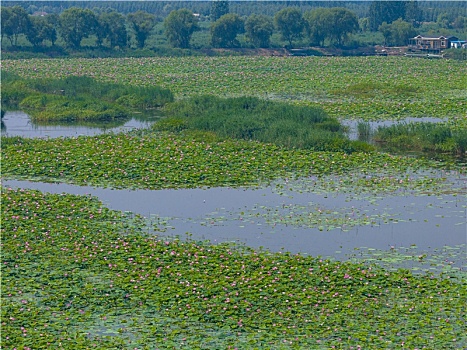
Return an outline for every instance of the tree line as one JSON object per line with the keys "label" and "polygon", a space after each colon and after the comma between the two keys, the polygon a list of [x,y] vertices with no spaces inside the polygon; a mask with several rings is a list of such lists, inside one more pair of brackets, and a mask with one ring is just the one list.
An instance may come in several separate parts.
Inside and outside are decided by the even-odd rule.
{"label": "tree line", "polygon": [[[251,47],[266,48],[271,46],[271,38],[274,33],[279,33],[284,43],[290,48],[303,40],[314,46],[335,45],[340,47],[349,41],[350,35],[359,31],[381,31],[387,45],[404,45],[410,37],[416,35],[416,28],[421,22],[421,12],[416,1],[375,1],[370,4],[366,17],[360,18],[352,11],[343,7],[318,7],[303,11],[299,6],[287,6],[277,11],[273,16],[253,13],[248,16],[241,16],[230,11],[230,3],[226,0],[215,0],[210,2],[209,16],[203,16],[186,8],[172,9],[165,18],[142,10],[124,14],[109,8],[103,11],[94,11],[88,8],[78,7],[70,7],[59,13],[33,15],[29,14],[22,5],[1,7],[1,39],[6,38],[12,46],[18,45],[18,38],[23,34],[34,47],[40,47],[49,41],[53,47],[60,36],[65,46],[72,49],[80,49],[84,38],[95,37],[97,46],[115,49],[125,49],[132,43],[138,48],[144,48],[157,23],[162,23],[165,36],[171,47],[185,49],[191,47],[190,43],[193,33],[206,27],[209,32],[209,45],[216,48],[224,48],[239,47],[238,34],[245,34],[246,40]],[[454,22],[447,23],[465,29],[467,21],[466,17],[458,16]],[[200,26],[200,21],[210,21],[209,25]]]}
{"label": "tree line", "polygon": [[[48,13],[59,13],[71,7],[89,8],[97,13],[104,12],[110,8],[125,15],[140,10],[155,14],[164,18],[173,10],[186,8],[204,16],[209,16],[213,0],[155,1],[77,1],[73,0],[61,1],[29,1],[22,0],[18,1],[7,1],[10,6],[20,5],[30,14],[40,11],[44,11]],[[253,14],[263,14],[271,16],[285,7],[298,7],[302,12],[319,7],[323,8],[330,7],[344,7],[352,11],[360,18],[369,17],[369,8],[374,3],[367,1],[311,1],[301,0],[299,1],[231,1],[230,6],[230,12],[238,14],[243,17]],[[420,20],[424,22],[434,22],[442,15],[452,22],[460,15],[465,16],[465,4],[461,1],[426,1],[406,0],[415,4],[420,10]]]}

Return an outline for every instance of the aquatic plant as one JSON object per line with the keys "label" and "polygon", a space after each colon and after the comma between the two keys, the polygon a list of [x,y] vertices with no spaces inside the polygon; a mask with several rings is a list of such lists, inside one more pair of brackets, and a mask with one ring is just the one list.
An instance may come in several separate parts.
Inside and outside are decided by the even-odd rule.
{"label": "aquatic plant", "polygon": [[136,108],[145,110],[151,108],[156,108],[173,101],[174,97],[170,90],[156,86],[140,87],[101,82],[87,76],[69,76],[62,79],[53,78],[25,79],[6,74],[7,80],[5,86],[6,92],[1,101],[8,106],[16,106],[28,112],[34,120],[43,121],[99,120],[109,120],[127,117],[131,114],[131,110]]}
{"label": "aquatic plant", "polygon": [[359,122],[357,125],[357,129],[358,139],[362,141],[368,142],[370,141],[371,133],[372,135],[371,127],[370,123],[366,122]]}
{"label": "aquatic plant", "polygon": [[128,117],[130,113],[128,110],[116,104],[89,97],[85,99],[71,99],[65,96],[54,95],[50,94],[34,94],[25,98],[20,102],[19,107],[29,113],[32,117],[34,121],[56,121],[109,120]]}
{"label": "aquatic plant", "polygon": [[74,75],[86,75],[102,81],[135,86],[159,86],[171,90],[177,98],[182,99],[190,96],[207,94],[221,97],[244,96],[253,96],[292,103],[321,107],[328,115],[339,118],[349,118],[369,120],[398,119],[413,117],[439,116],[463,119],[465,126],[466,94],[465,84],[466,66],[462,61],[446,60],[414,60],[403,57],[233,57],[174,57],[107,59],[2,60],[2,69],[28,78],[63,77]]}
{"label": "aquatic plant", "polygon": [[317,257],[253,250],[246,247],[228,244],[213,245],[208,242],[185,241],[148,235],[143,220],[109,210],[94,198],[82,196],[44,194],[37,191],[5,189],[2,193],[2,328],[1,345],[10,348],[120,348],[129,349],[150,347],[225,348],[241,347],[256,348],[389,348],[461,348],[467,341],[465,330],[465,273],[451,279],[449,273],[415,275],[405,269],[390,271],[371,264],[331,261]]}
{"label": "aquatic plant", "polygon": [[350,153],[356,151],[371,151],[372,147],[361,142],[355,142],[348,140],[344,134],[344,128],[337,119],[328,116],[320,107],[299,106],[251,97],[220,98],[213,96],[196,96],[191,98],[182,100],[167,106],[165,110],[169,118],[153,125],[155,129],[159,129],[177,131],[186,129],[191,130],[200,130],[214,133],[221,139],[231,138],[235,139],[256,140],[262,142],[272,143],[292,149],[294,148],[309,149],[317,151],[344,151]]}
{"label": "aquatic plant", "polygon": [[240,140],[218,140],[209,133],[188,134],[157,133],[146,131],[138,131],[126,134],[108,134],[91,137],[63,138],[46,140],[42,139],[28,139],[17,137],[2,137],[2,176],[8,178],[40,179],[44,181],[60,181],[109,187],[146,188],[150,189],[171,188],[188,188],[210,186],[237,186],[256,185],[279,178],[336,175],[361,174],[352,179],[361,181],[370,188],[386,186],[374,180],[380,179],[379,173],[383,172],[383,178],[393,182],[397,179],[400,187],[408,185],[405,174],[432,167],[450,168],[451,164],[379,153],[367,153],[355,152],[349,155],[344,152],[310,152],[309,150],[287,149],[270,144]]}
{"label": "aquatic plant", "polygon": [[435,123],[402,123],[384,127],[380,126],[375,132],[374,139],[379,142],[384,142],[391,146],[395,146],[401,149],[408,150],[433,151],[446,152],[458,154],[464,154],[467,150],[467,128],[454,128],[450,125]]}
{"label": "aquatic plant", "polygon": [[1,71],[1,100],[2,108],[6,109],[11,108],[17,108],[22,99],[24,99],[29,94],[33,92],[33,90],[29,88],[28,84],[19,76],[10,72],[6,72],[3,68]]}

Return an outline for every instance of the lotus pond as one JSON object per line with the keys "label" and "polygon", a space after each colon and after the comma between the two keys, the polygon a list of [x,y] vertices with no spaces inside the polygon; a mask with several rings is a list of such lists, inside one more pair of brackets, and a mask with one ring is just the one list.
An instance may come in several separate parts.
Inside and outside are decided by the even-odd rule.
{"label": "lotus pond", "polygon": [[[466,328],[467,270],[466,251],[467,192],[466,165],[455,159],[435,160],[375,152],[332,152],[291,149],[253,141],[220,139],[210,133],[187,130],[175,133],[147,128],[152,121],[141,116],[109,125],[24,124],[24,115],[7,112],[2,137],[2,321],[1,344],[4,349],[64,348],[181,349],[280,349],[284,348],[329,349],[397,348],[464,349],[467,345]],[[421,117],[465,128],[465,92],[461,77],[465,67],[456,62],[419,60],[384,58],[229,58],[176,58],[139,59],[2,61],[2,67],[27,77],[90,75],[106,81],[167,86],[180,98],[201,93],[238,95],[244,93],[306,105],[320,105],[330,114],[346,120],[384,120]]]}
{"label": "lotus pond", "polygon": [[228,244],[215,245],[199,241],[185,241],[147,234],[147,221],[108,209],[95,198],[65,194],[45,194],[39,191],[3,189],[2,194],[2,345],[6,348],[219,348],[394,348],[410,348],[417,347],[462,349],[465,345],[465,278],[432,274],[417,276],[406,270],[391,271],[366,263],[332,261],[300,254],[276,253]]}
{"label": "lotus pond", "polygon": [[[207,142],[186,135],[137,130],[129,133],[53,139],[2,138],[2,177],[18,178],[104,187],[109,190],[6,181],[6,187],[36,187],[44,191],[4,189],[2,196],[3,291],[3,330],[3,344],[46,347],[61,345],[75,347],[176,348],[292,348],[408,347],[461,348],[465,343],[465,202],[466,190],[465,169],[460,165],[381,154],[292,151],[256,142],[236,141]],[[63,191],[99,195],[105,206],[94,196],[64,194]],[[135,188],[122,194],[110,188]],[[342,261],[332,261],[318,255],[330,255]],[[216,187],[234,187],[216,193]],[[152,191],[138,192],[138,188]]]}
{"label": "lotus pond", "polygon": [[178,99],[189,96],[209,94],[223,97],[244,95],[264,98],[285,100],[292,103],[321,106],[329,115],[344,119],[363,119],[368,120],[397,119],[409,117],[448,117],[466,127],[465,115],[467,96],[465,86],[466,66],[464,62],[452,60],[425,60],[402,57],[156,57],[158,58],[57,59],[2,60],[2,69],[27,78],[55,78],[73,75],[93,77],[102,81],[140,86],[160,86],[171,90]]}

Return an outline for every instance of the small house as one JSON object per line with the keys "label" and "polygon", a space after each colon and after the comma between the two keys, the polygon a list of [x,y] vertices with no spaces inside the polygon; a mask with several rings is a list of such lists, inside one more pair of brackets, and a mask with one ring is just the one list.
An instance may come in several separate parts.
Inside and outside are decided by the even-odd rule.
{"label": "small house", "polygon": [[456,37],[452,36],[444,37],[446,36],[432,37],[425,37],[421,35],[417,35],[417,36],[409,40],[409,48],[412,50],[424,51],[429,52],[438,52],[442,50],[447,49],[451,47],[451,43],[455,42],[460,40]]}

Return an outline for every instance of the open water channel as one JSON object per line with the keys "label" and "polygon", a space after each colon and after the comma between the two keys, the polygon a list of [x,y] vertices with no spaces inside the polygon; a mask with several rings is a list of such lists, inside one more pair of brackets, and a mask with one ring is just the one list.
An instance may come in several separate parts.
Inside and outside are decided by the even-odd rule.
{"label": "open water channel", "polygon": [[[440,174],[448,180],[448,187],[454,190],[430,195],[408,191],[401,191],[380,196],[369,195],[357,196],[347,193],[327,193],[323,191],[307,190],[300,181],[280,180],[262,188],[220,188],[165,190],[119,190],[78,186],[60,183],[46,183],[3,179],[2,187],[29,188],[52,193],[65,193],[96,196],[110,209],[131,212],[146,217],[164,232],[157,234],[217,242],[235,242],[258,248],[342,259],[363,257],[378,261],[400,262],[402,266],[414,267],[417,263],[424,269],[447,269],[467,270],[466,244],[467,238],[467,178],[461,173]],[[88,135],[111,131],[115,132],[148,127],[152,121],[133,119],[120,126],[107,127],[35,125],[31,123],[28,116],[20,112],[7,112],[3,120],[5,128],[1,133],[11,136],[36,137],[54,137]]]}

